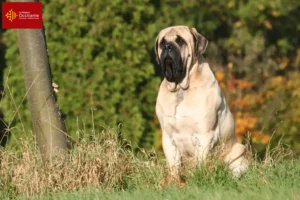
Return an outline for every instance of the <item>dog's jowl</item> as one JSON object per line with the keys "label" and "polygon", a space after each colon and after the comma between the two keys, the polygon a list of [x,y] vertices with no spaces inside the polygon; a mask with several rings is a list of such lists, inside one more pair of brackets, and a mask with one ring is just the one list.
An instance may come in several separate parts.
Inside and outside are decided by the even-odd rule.
{"label": "dog's jowl", "polygon": [[164,77],[159,90],[156,106],[156,111],[162,130],[162,138],[164,154],[173,176],[177,178],[181,164],[187,157],[195,163],[199,163],[204,162],[209,154],[215,146],[221,146],[223,155],[222,158],[228,164],[234,176],[238,176],[247,170],[248,162],[245,157],[245,146],[237,142],[235,134],[235,127],[233,118],[216,79],[208,64],[204,59],[202,55],[205,51],[208,44],[207,40],[193,28],[185,26],[173,26],[165,29],[160,32],[156,40],[155,51],[157,60],[162,69]]}

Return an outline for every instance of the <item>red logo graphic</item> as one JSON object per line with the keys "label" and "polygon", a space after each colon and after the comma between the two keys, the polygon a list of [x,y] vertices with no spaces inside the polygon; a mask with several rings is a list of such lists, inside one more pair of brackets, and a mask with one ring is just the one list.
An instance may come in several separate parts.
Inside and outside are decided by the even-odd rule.
{"label": "red logo graphic", "polygon": [[41,29],[42,27],[42,3],[40,2],[3,2],[2,5],[2,28],[5,29]]}

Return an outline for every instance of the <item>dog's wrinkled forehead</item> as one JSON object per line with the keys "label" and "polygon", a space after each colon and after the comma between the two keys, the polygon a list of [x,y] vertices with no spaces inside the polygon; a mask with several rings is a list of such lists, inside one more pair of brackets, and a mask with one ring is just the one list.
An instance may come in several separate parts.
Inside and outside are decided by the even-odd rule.
{"label": "dog's wrinkled forehead", "polygon": [[169,41],[173,41],[176,40],[178,34],[172,27],[171,30],[164,35],[164,39],[169,42]]}
{"label": "dog's wrinkled forehead", "polygon": [[165,40],[168,42],[173,41],[175,41],[178,36],[182,37],[183,39],[188,40],[190,36],[191,38],[192,36],[190,32],[188,27],[186,26],[177,26],[175,27],[169,27],[165,29],[162,30],[159,35],[160,36],[159,39],[160,40],[164,39]]}

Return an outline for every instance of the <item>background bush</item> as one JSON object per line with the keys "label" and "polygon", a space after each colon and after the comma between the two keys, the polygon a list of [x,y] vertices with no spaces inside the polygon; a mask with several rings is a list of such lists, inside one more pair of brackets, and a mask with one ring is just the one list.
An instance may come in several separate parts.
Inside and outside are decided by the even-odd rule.
{"label": "background bush", "polygon": [[[237,135],[240,141],[250,132],[253,146],[262,153],[273,134],[272,144],[276,144],[284,134],[283,142],[289,144],[295,152],[300,152],[300,72],[300,22],[300,2],[292,0],[278,0],[240,1],[236,0],[220,1],[213,0],[167,1],[130,0],[126,2],[118,0],[111,1],[85,0],[68,0],[64,1],[43,1],[43,19],[47,37],[48,49],[53,76],[53,81],[59,85],[58,100],[66,121],[68,132],[76,139],[87,129],[93,130],[102,126],[119,127],[120,135],[133,143],[134,147],[161,147],[159,125],[154,112],[156,97],[160,81],[160,70],[155,61],[153,53],[155,37],[162,28],[173,25],[186,25],[194,27],[210,41],[206,56],[221,86],[236,120]],[[5,96],[1,104],[13,134],[10,145],[14,145],[14,140],[23,135],[28,134],[31,124],[29,113],[26,104],[24,85],[19,55],[16,43],[15,31],[9,29],[1,38],[6,46],[6,67],[4,76]]]}

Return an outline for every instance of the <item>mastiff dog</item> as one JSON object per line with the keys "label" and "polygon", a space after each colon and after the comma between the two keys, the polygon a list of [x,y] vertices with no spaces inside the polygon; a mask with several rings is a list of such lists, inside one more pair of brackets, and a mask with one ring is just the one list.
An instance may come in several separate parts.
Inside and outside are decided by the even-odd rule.
{"label": "mastiff dog", "polygon": [[184,160],[193,161],[189,163],[197,164],[205,162],[212,151],[217,145],[222,147],[222,156],[218,156],[228,164],[234,176],[239,176],[248,169],[248,162],[245,156],[246,147],[238,142],[236,138],[234,120],[222,93],[219,85],[212,71],[202,55],[205,51],[208,45],[207,39],[197,32],[196,28],[190,28],[186,26],[174,26],[161,30],[156,39],[155,51],[157,62],[161,67],[164,78],[160,86],[156,106],[156,112],[162,131],[162,141],[164,154],[172,176],[179,179],[180,165],[184,164]]}

